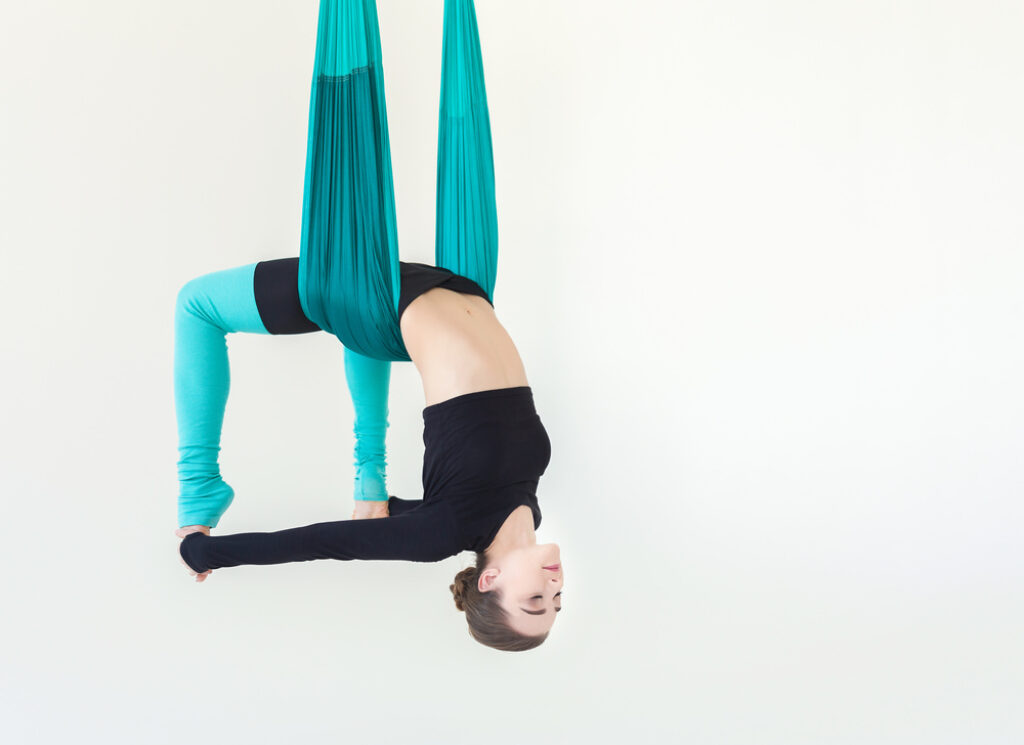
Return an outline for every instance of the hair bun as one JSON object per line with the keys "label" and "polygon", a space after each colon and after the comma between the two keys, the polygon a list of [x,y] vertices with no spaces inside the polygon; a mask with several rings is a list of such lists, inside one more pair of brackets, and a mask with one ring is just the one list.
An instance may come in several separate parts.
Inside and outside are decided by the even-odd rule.
{"label": "hair bun", "polygon": [[463,592],[461,588],[457,588],[455,584],[450,585],[450,589],[453,595],[456,607],[460,611],[464,611],[463,600]]}
{"label": "hair bun", "polygon": [[456,574],[454,581],[449,588],[453,595],[456,607],[460,612],[465,610],[464,600],[470,588],[476,577],[477,571],[475,567],[467,567]]}

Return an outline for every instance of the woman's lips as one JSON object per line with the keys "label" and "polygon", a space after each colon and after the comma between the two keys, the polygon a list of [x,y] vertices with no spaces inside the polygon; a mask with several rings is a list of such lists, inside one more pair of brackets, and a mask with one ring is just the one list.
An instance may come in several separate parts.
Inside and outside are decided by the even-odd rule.
{"label": "woman's lips", "polygon": [[556,565],[546,566],[542,567],[542,568],[554,571],[556,571],[560,568],[560,564],[554,564]]}

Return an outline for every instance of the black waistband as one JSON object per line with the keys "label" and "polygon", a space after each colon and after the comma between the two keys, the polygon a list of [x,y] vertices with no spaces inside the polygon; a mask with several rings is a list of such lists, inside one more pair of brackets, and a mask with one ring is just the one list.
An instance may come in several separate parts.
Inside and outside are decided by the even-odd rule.
{"label": "black waistband", "polygon": [[399,262],[401,283],[398,310],[399,320],[412,302],[421,295],[436,287],[441,287],[460,293],[480,296],[487,300],[493,307],[493,303],[480,285],[468,277],[456,274],[447,269],[416,262]]}
{"label": "black waistband", "polygon": [[533,402],[532,390],[530,386],[513,387],[487,390],[463,394],[423,408],[423,417],[425,422],[444,416],[465,406],[493,399],[517,399],[523,401]]}

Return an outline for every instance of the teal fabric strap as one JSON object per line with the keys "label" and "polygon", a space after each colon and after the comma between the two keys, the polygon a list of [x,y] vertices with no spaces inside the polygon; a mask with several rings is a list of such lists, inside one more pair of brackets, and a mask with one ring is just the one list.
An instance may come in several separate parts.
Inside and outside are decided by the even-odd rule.
{"label": "teal fabric strap", "polygon": [[492,303],[497,270],[498,236],[492,144],[482,58],[474,4],[472,0],[445,0],[440,109],[439,115],[435,255],[436,264],[475,281],[486,291]]}
{"label": "teal fabric strap", "polygon": [[345,375],[353,405],[355,445],[355,480],[353,493],[355,501],[380,501],[388,499],[386,484],[386,431],[388,427],[388,403],[391,362],[366,357],[346,347],[344,353]]}
{"label": "teal fabric strap", "polygon": [[[306,316],[360,354],[379,360],[409,361],[396,316],[400,287],[398,243],[379,28],[375,0],[321,0],[310,104],[299,269],[300,301]],[[497,269],[498,238],[491,133],[475,8],[473,0],[445,0],[439,122],[435,264],[480,283],[492,302]]]}
{"label": "teal fabric strap", "polygon": [[177,296],[175,312],[174,369],[174,392],[179,442],[178,473],[179,477],[178,526],[203,525],[215,527],[233,500],[234,491],[221,477],[218,461],[222,428],[230,384],[230,377],[226,334],[233,332],[268,333],[259,316],[253,291],[253,279],[256,263],[214,272],[192,279],[181,288]]}
{"label": "teal fabric strap", "polygon": [[397,314],[400,286],[398,243],[378,20],[374,0],[321,0],[310,102],[299,268],[300,303],[306,316],[351,349],[369,358],[409,361],[399,327]]}

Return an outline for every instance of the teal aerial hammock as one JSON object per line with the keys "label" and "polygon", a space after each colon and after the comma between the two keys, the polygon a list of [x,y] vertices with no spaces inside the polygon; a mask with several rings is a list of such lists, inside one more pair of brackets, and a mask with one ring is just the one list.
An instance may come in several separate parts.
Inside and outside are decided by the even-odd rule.
{"label": "teal aerial hammock", "polygon": [[[299,293],[303,311],[317,325],[336,336],[347,349],[376,360],[409,361],[396,314],[400,288],[397,231],[379,30],[375,0],[321,0],[310,105],[299,267]],[[435,264],[475,280],[492,300],[497,268],[497,225],[491,136],[475,8],[472,0],[445,0],[438,152]]]}

